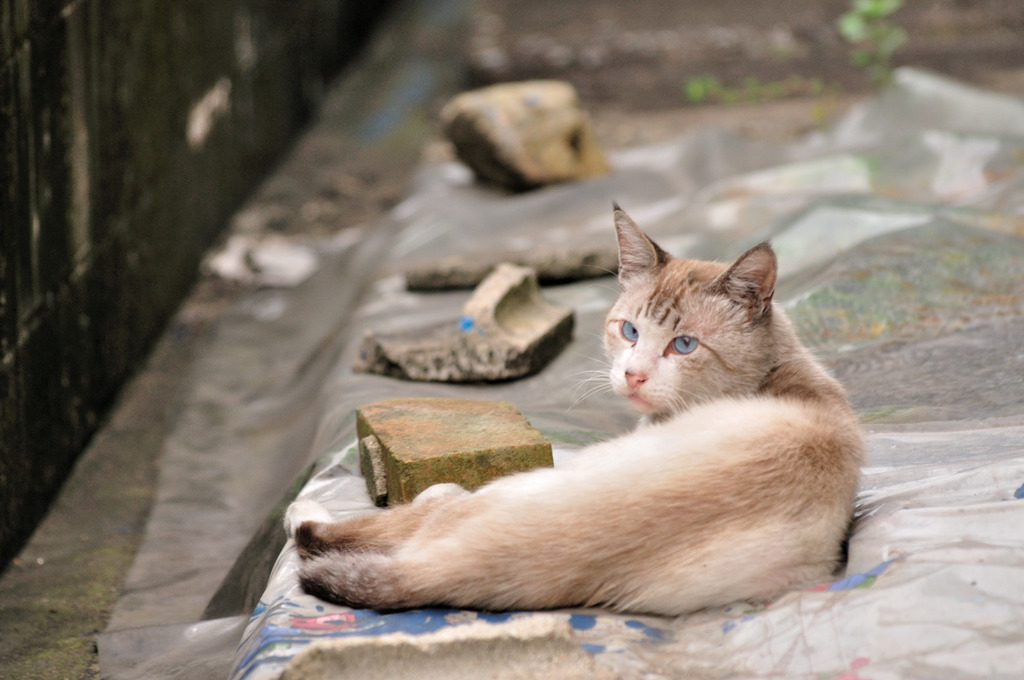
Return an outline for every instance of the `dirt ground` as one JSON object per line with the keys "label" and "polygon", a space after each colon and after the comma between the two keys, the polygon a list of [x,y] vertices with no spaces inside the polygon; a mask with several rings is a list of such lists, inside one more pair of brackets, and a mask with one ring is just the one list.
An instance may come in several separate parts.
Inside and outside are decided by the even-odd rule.
{"label": "dirt ground", "polygon": [[[850,45],[840,37],[835,20],[851,7],[848,0],[777,0],[770,2],[732,0],[710,3],[691,0],[624,3],[613,0],[570,0],[557,3],[523,3],[512,0],[481,0],[474,15],[469,65],[473,84],[529,78],[558,78],[573,82],[593,116],[599,139],[613,147],[664,140],[693,125],[717,124],[763,140],[783,140],[821,126],[875,87],[864,69],[853,64]],[[911,66],[935,71],[994,90],[1024,95],[1024,11],[1016,0],[941,0],[934,2],[909,1],[888,20],[907,31],[907,42],[893,54],[892,67]],[[694,102],[686,84],[715,78],[734,103]]]}
{"label": "dirt ground", "polygon": [[[479,0],[475,3],[469,54],[471,77],[475,84],[530,78],[560,78],[574,83],[585,101],[599,107],[649,112],[691,104],[684,85],[691,79],[714,75],[723,85],[747,90],[750,83],[771,96],[768,85],[794,79],[819,79],[827,89],[847,93],[864,92],[872,85],[864,70],[850,63],[849,46],[837,32],[836,19],[850,8],[850,0],[775,0],[768,2],[725,0],[711,3],[694,0],[652,0],[636,4],[611,0],[563,0],[553,3],[512,0]],[[997,88],[1004,86],[1006,73],[1024,68],[1024,14],[1017,0],[910,0],[886,21],[906,29],[908,40],[893,54],[893,66],[909,65],[938,71],[966,81]]]}

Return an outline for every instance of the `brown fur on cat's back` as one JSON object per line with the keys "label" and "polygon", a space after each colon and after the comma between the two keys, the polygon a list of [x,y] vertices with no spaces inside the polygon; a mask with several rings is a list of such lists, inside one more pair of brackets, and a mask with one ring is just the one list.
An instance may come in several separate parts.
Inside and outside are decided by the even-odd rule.
{"label": "brown fur on cat's back", "polygon": [[646,236],[617,206],[614,218],[619,245],[621,293],[606,317],[604,343],[612,362],[608,375],[613,388],[647,417],[647,423],[618,438],[582,449],[568,464],[502,478],[470,494],[429,497],[387,511],[337,523],[324,521],[325,511],[297,503],[289,511],[288,525],[305,561],[299,575],[306,592],[350,606],[395,609],[440,605],[494,610],[598,605],[620,610],[674,615],[740,599],[763,599],[826,580],[841,561],[843,540],[851,517],[862,455],[861,431],[841,387],[802,346],[785,314],[773,304],[777,264],[769,244],[757,244],[730,265],[672,257]]}

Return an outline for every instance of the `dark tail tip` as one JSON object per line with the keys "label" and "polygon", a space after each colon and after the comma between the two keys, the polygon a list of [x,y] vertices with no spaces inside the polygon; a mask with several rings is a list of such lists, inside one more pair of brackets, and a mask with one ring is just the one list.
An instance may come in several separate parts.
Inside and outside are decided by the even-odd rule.
{"label": "dark tail tip", "polygon": [[373,609],[387,611],[406,609],[411,606],[403,595],[404,590],[399,585],[392,558],[378,553],[339,553],[335,552],[315,557],[306,561],[299,569],[299,582],[305,592],[323,600],[354,608]]}

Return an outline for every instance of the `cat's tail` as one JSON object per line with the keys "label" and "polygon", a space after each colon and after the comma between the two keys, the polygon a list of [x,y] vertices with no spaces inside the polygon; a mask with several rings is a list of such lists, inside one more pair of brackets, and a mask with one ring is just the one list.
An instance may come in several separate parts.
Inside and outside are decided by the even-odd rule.
{"label": "cat's tail", "polygon": [[332,552],[305,560],[299,571],[299,580],[305,592],[324,600],[354,608],[384,610],[397,610],[424,606],[402,582],[395,559],[383,553],[359,551],[355,552]]}

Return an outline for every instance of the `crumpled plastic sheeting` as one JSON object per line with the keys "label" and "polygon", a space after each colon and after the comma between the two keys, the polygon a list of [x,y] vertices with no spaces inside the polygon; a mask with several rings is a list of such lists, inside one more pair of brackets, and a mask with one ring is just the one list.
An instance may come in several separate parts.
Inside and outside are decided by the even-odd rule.
{"label": "crumpled plastic sheeting", "polygon": [[[730,259],[756,240],[774,238],[783,272],[777,297],[796,321],[805,339],[844,380],[868,431],[869,450],[847,569],[837,580],[757,606],[741,603],[673,619],[579,610],[561,612],[598,663],[626,677],[889,678],[1018,678],[1024,675],[1024,385],[1024,350],[1015,331],[1023,311],[1016,257],[1024,252],[1024,103],[911,70],[900,70],[888,91],[850,112],[834,129],[786,147],[770,147],[710,131],[693,132],[676,143],[614,154],[611,177],[514,196],[497,196],[475,186],[457,164],[427,168],[410,198],[389,217],[402,227],[387,259],[394,270],[423,257],[599,239],[613,242],[609,203],[616,198],[664,247],[677,254]],[[352,373],[347,369],[362,330],[399,331],[453,315],[468,293],[417,295],[404,292],[398,273],[379,278],[352,317],[346,349],[323,395],[324,411],[311,453],[321,461],[301,496],[323,502],[337,518],[372,508],[357,466],[353,409],[363,402],[399,396],[453,396],[510,400],[554,443],[557,464],[581,445],[629,429],[634,417],[603,385],[600,339],[603,317],[617,290],[612,278],[545,289],[546,297],[577,309],[577,340],[539,375],[510,384],[462,387],[408,383]],[[290,543],[282,553],[240,644],[231,678],[275,678],[296,652],[318,638],[426,631],[476,620],[499,621],[532,613],[491,614],[441,609],[385,614],[333,606],[301,593],[294,576],[299,559]],[[899,308],[898,318],[869,304],[880,296]],[[932,391],[928,379],[949,387]]]}

